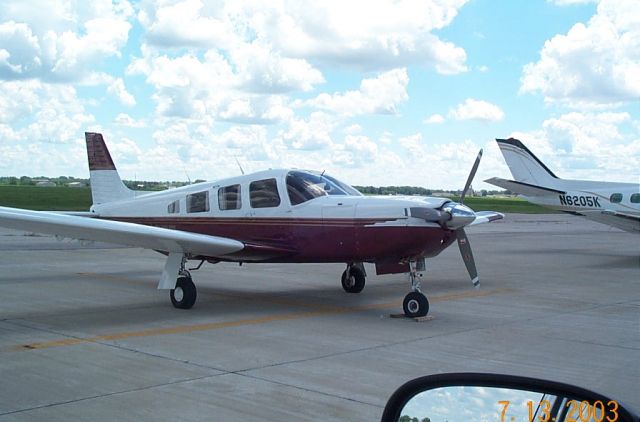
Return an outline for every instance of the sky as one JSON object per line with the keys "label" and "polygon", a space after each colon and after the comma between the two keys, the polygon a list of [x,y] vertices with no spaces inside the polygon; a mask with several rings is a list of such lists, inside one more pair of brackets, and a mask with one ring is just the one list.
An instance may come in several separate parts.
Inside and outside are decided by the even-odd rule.
{"label": "sky", "polygon": [[139,180],[212,180],[241,174],[236,159],[247,172],[287,167],[322,170],[352,185],[405,185],[450,189],[462,188],[479,148],[485,151],[473,188],[495,189],[481,180],[495,176],[511,178],[494,139],[512,137],[520,139],[561,178],[640,182],[640,3],[636,0],[529,0],[525,1],[443,0],[290,1],[286,0],[70,1],[4,0],[0,6],[0,176],[88,176],[83,132],[102,131],[122,178]]}

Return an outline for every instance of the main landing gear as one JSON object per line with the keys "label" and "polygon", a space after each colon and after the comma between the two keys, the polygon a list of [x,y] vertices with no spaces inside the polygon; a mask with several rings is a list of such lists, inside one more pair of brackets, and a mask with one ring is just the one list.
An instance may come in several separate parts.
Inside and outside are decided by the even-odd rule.
{"label": "main landing gear", "polygon": [[341,282],[343,289],[348,293],[358,293],[362,291],[365,285],[366,272],[365,272],[363,263],[348,263],[347,267],[343,273],[342,272]]}
{"label": "main landing gear", "polygon": [[197,296],[197,290],[195,285],[192,280],[190,273],[186,270],[183,270],[177,279],[175,288],[170,290],[170,296],[173,306],[180,309],[190,309],[195,304]]}
{"label": "main landing gear", "polygon": [[[171,301],[174,307],[181,309],[188,309],[192,308],[196,301],[197,295],[197,290],[192,280],[191,274],[185,267],[188,258],[182,253],[173,252],[168,254],[162,274],[158,285],[158,289],[163,290],[169,290]],[[198,267],[192,269],[199,269],[204,261],[202,261]]]}
{"label": "main landing gear", "polygon": [[412,291],[406,295],[403,301],[403,309],[406,316],[412,318],[423,317],[427,315],[429,310],[429,303],[427,297],[420,291],[420,275],[417,269],[417,264],[415,260],[411,260],[409,264],[410,268],[409,277]]}

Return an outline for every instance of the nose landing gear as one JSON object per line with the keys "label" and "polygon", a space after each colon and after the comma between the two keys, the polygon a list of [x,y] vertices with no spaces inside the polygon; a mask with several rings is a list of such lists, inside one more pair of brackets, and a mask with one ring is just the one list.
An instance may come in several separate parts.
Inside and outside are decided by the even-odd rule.
{"label": "nose landing gear", "polygon": [[414,259],[409,262],[410,269],[409,276],[412,291],[406,295],[403,301],[403,309],[406,316],[412,318],[422,317],[426,316],[429,310],[429,303],[427,297],[420,291],[420,275],[417,269],[417,263]]}

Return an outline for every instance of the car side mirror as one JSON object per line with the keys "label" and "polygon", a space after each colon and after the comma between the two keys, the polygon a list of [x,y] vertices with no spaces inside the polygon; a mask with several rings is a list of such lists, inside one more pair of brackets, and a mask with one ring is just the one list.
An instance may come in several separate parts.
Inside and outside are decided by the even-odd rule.
{"label": "car side mirror", "polygon": [[615,422],[640,421],[638,414],[616,400],[586,389],[567,384],[525,377],[493,374],[469,373],[452,373],[427,376],[409,381],[396,390],[389,400],[384,410],[382,418],[383,422],[489,421],[502,422]]}

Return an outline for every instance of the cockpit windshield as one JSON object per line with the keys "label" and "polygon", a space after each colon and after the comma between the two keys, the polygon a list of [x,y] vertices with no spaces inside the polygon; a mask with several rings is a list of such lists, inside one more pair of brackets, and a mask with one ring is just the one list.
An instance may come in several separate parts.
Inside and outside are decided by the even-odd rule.
{"label": "cockpit windshield", "polygon": [[361,196],[361,193],[352,187],[334,178],[323,173],[314,173],[306,171],[292,171],[287,174],[286,181],[288,194],[292,205],[296,205],[302,203],[320,196],[331,195],[350,195]]}

